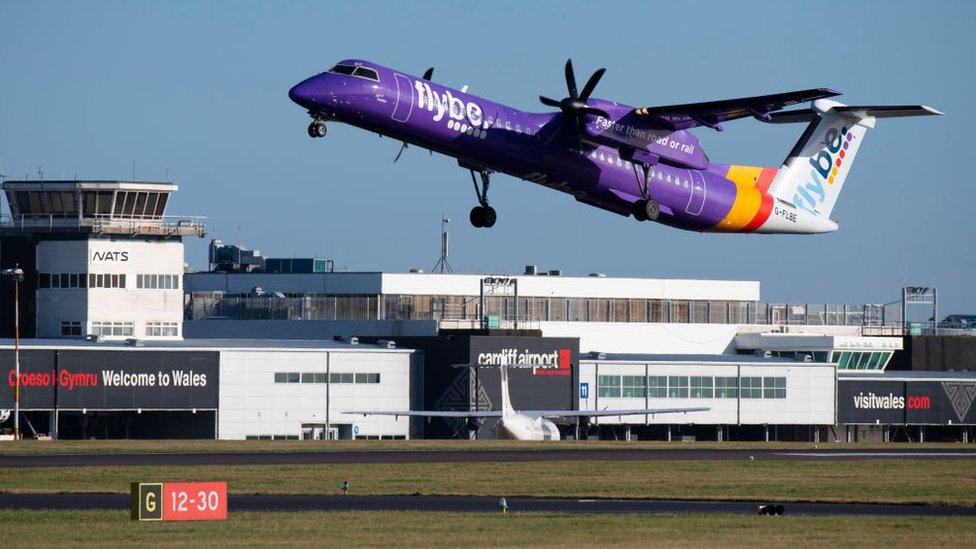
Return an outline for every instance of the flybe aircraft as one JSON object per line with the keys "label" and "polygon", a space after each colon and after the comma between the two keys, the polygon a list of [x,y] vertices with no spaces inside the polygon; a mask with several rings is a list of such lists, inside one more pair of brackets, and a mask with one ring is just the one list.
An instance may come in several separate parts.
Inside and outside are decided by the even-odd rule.
{"label": "flybe aircraft", "polygon": [[[313,117],[307,133],[316,139],[326,135],[326,121],[342,122],[403,141],[397,160],[409,144],[455,157],[462,168],[469,170],[478,204],[469,213],[474,227],[493,227],[497,215],[489,200],[490,175],[503,173],[567,193],[580,202],[642,221],[655,221],[675,227],[697,231],[813,234],[835,231],[839,226],[829,218],[867,130],[873,128],[878,118],[942,114],[927,106],[847,106],[830,99],[840,93],[822,88],[719,101],[636,108],[591,96],[605,69],[596,70],[579,90],[570,59],[564,67],[568,96],[558,101],[541,95],[540,101],[557,112],[530,113],[491,101],[432,81],[433,67],[419,78],[366,60],[349,59],[292,87],[288,96]],[[749,116],[766,123],[805,123],[806,129],[779,168],[711,162],[690,130],[702,126],[721,132],[723,123]],[[808,102],[809,108],[782,109]]]}
{"label": "flybe aircraft", "polygon": [[484,419],[497,418],[495,438],[521,440],[560,440],[560,432],[550,418],[572,418],[641,415],[649,415],[709,411],[709,407],[663,408],[603,410],[515,410],[512,405],[509,391],[508,366],[502,362],[500,368],[501,390],[501,410],[487,411],[348,411],[343,413],[351,414],[419,417],[467,420],[470,428],[476,429]]}

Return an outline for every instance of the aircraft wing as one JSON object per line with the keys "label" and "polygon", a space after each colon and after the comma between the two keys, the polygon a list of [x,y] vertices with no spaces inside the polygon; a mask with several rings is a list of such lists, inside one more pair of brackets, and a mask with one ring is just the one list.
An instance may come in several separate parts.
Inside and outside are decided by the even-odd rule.
{"label": "aircraft wing", "polygon": [[710,407],[687,407],[685,408],[660,408],[638,409],[596,410],[520,410],[519,413],[531,416],[552,418],[565,417],[598,417],[617,416],[640,415],[651,415],[673,413],[682,413],[708,411]]}
{"label": "aircraft wing", "polygon": [[698,126],[704,126],[721,131],[721,122],[752,116],[764,121],[770,121],[770,114],[783,108],[819,99],[840,95],[840,93],[826,88],[816,88],[768,95],[688,104],[636,108],[632,112],[638,125],[643,127],[668,129],[676,131]]}
{"label": "aircraft wing", "polygon": [[502,413],[500,410],[492,411],[475,411],[470,411],[344,411],[345,414],[370,415],[400,416],[415,417],[454,418],[460,419],[467,418],[491,418],[502,417]]}

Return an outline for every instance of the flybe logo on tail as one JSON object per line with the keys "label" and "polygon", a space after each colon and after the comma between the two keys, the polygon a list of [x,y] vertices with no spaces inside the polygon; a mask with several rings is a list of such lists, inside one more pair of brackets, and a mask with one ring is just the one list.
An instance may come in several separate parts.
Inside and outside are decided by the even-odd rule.
{"label": "flybe logo on tail", "polygon": [[825,201],[827,188],[835,183],[839,170],[843,164],[847,151],[854,137],[854,133],[844,126],[839,129],[830,127],[826,132],[824,138],[824,147],[814,156],[809,159],[811,170],[808,182],[797,187],[793,199],[793,204],[814,214],[817,207]]}

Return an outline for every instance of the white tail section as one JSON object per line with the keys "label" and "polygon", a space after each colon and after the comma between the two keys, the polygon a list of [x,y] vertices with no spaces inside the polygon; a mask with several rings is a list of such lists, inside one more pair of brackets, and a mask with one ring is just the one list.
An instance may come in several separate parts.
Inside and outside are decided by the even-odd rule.
{"label": "white tail section", "polygon": [[806,118],[810,119],[810,123],[785,161],[770,186],[770,194],[813,214],[829,218],[867,130],[874,127],[876,118],[943,114],[926,106],[846,106],[835,101],[823,99],[812,102],[812,110],[798,112],[798,117],[783,122],[796,121]]}
{"label": "white tail section", "polygon": [[501,410],[504,416],[508,416],[516,414],[512,406],[509,391],[508,369],[507,365],[503,362],[500,368],[501,392],[502,403]]}

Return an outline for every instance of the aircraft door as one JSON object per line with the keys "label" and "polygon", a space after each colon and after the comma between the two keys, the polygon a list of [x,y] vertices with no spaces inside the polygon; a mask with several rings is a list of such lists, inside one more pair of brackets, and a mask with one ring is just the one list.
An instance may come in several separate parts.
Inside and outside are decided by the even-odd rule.
{"label": "aircraft door", "polygon": [[707,191],[705,180],[701,172],[696,170],[689,170],[691,189],[688,203],[686,207],[686,213],[697,216],[700,215],[704,207]]}
{"label": "aircraft door", "polygon": [[394,73],[397,91],[397,96],[392,118],[397,121],[402,122],[406,122],[411,114],[414,101],[414,89],[408,77],[398,73]]}

